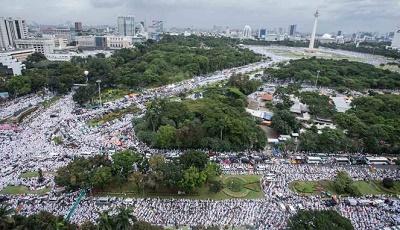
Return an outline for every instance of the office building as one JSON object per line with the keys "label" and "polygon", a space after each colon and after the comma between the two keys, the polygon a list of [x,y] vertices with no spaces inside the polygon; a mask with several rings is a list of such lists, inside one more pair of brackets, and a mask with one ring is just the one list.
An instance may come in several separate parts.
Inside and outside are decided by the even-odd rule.
{"label": "office building", "polygon": [[8,51],[0,52],[0,72],[5,75],[12,75],[16,76],[22,74],[22,70],[25,69],[25,65],[23,63],[29,55],[33,54],[36,51],[33,49],[27,49],[25,50],[12,50]]}
{"label": "office building", "polygon": [[48,35],[53,35],[57,38],[62,38],[67,40],[69,44],[70,43],[71,43],[73,39],[72,38],[72,33],[70,29],[71,28],[53,28],[52,27],[48,28],[42,29],[42,33]]}
{"label": "office building", "polygon": [[337,36],[342,36],[342,31],[340,29],[337,33]]}
{"label": "office building", "polygon": [[108,49],[113,50],[113,49],[132,48],[133,46],[133,42],[132,37],[128,36],[117,36],[113,35],[105,36],[96,36],[90,35],[92,36],[76,36],[75,39],[78,47],[87,50],[104,50]]}
{"label": "office building", "polygon": [[289,36],[295,36],[297,32],[297,25],[293,24],[289,26]]}
{"label": "office building", "polygon": [[133,42],[132,37],[122,36],[105,36],[106,40],[106,47],[109,49],[116,49],[129,48],[133,48]]}
{"label": "office building", "polygon": [[400,28],[396,31],[395,31],[391,46],[393,49],[397,49],[400,50]]}
{"label": "office building", "polygon": [[262,40],[265,40],[267,33],[267,29],[263,28],[259,30],[258,38]]}
{"label": "office building", "polygon": [[75,32],[82,32],[83,28],[82,27],[82,22],[75,22]]}
{"label": "office building", "polygon": [[133,16],[121,16],[119,17],[118,18],[118,23],[117,21],[118,27],[118,33],[123,36],[134,36],[135,34],[135,21]]}
{"label": "office building", "polygon": [[15,40],[19,39],[23,39],[27,37],[28,30],[27,28],[26,21],[22,19],[16,18],[17,19],[10,18],[6,18],[0,17],[0,50],[9,50],[14,48],[15,46]]}
{"label": "office building", "polygon": [[158,41],[161,37],[161,35],[164,31],[163,21],[157,20],[153,20],[151,25],[148,27],[149,37],[150,39]]}
{"label": "office building", "polygon": [[44,54],[53,53],[55,48],[55,41],[52,39],[36,38],[34,39],[23,39],[15,40],[15,47],[18,49],[34,49],[35,51],[36,52]]}

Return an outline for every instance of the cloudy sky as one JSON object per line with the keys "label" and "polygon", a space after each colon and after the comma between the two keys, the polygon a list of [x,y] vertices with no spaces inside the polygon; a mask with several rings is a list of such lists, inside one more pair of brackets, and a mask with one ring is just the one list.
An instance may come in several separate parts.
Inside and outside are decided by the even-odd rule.
{"label": "cloudy sky", "polygon": [[247,24],[255,29],[262,27],[273,28],[282,27],[286,28],[290,24],[298,24],[298,31],[307,32],[312,30],[313,13],[317,7],[321,13],[318,33],[330,32],[341,30],[346,32],[367,31],[387,32],[392,31],[400,24],[400,0],[0,0],[0,16],[17,16],[42,24],[61,24],[67,21],[81,21],[86,25],[107,24],[116,25],[116,17],[120,15],[133,15],[139,20],[145,20],[149,22],[154,19],[164,20],[166,27],[185,27],[210,28],[214,25],[224,25],[234,28],[242,28]]}

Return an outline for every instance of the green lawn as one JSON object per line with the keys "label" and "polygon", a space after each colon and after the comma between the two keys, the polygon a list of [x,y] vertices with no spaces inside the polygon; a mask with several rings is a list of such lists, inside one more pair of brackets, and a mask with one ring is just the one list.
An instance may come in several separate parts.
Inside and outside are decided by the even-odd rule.
{"label": "green lawn", "polygon": [[259,182],[261,177],[257,175],[236,175],[234,176],[224,175],[219,178],[224,183],[224,189],[217,193],[210,192],[207,184],[197,190],[195,194],[185,195],[172,194],[168,191],[159,191],[156,193],[152,191],[146,191],[138,192],[136,185],[132,181],[125,184],[121,186],[115,185],[111,185],[105,189],[105,192],[98,193],[98,195],[123,196],[132,197],[149,197],[172,198],[204,199],[222,200],[227,199],[258,199],[263,197],[264,195],[260,186]]}
{"label": "green lawn", "polygon": [[29,190],[28,187],[24,186],[6,186],[2,191],[1,189],[0,194],[17,195],[22,194],[37,194],[39,195],[44,194],[51,191],[51,190],[52,189],[48,188],[37,190]]}
{"label": "green lawn", "polygon": [[[133,92],[127,89],[123,89],[117,88],[119,89],[110,89],[102,90],[101,95],[102,101],[103,103],[113,101],[121,98]],[[93,97],[94,101],[98,99],[98,95],[96,94],[97,95]]]}
{"label": "green lawn", "polygon": [[105,123],[122,117],[126,114],[130,113],[134,113],[138,112],[139,109],[135,106],[131,106],[124,109],[117,110],[106,114],[104,116],[90,120],[87,122],[89,126],[96,126],[101,125]]}
{"label": "green lawn", "polygon": [[39,175],[38,171],[30,171],[23,173],[19,176],[22,178],[34,178],[39,176]]}
{"label": "green lawn", "polygon": [[[327,192],[333,194],[337,194],[331,181],[323,180],[321,181],[294,181],[289,184],[289,188],[293,191],[305,195],[320,195],[322,191]],[[353,183],[358,189],[362,195],[376,195],[380,194],[393,195],[400,195],[400,181],[395,181],[393,188],[389,189],[385,188],[380,181],[354,181]],[[346,195],[345,193],[341,195]]]}
{"label": "green lawn", "polygon": [[295,181],[292,185],[292,189],[299,193],[312,194],[315,192],[316,192],[317,184],[316,182],[310,181]]}
{"label": "green lawn", "polygon": [[42,102],[42,104],[44,108],[48,108],[55,103],[60,99],[60,96],[55,96],[51,98]]}

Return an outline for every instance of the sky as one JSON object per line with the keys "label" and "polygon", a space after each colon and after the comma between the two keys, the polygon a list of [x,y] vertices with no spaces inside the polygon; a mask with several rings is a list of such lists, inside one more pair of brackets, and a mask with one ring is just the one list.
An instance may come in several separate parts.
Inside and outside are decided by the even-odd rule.
{"label": "sky", "polygon": [[271,29],[281,27],[286,28],[291,24],[297,24],[299,32],[311,32],[313,22],[313,14],[318,7],[320,14],[318,33],[327,33],[339,30],[350,33],[359,31],[382,32],[394,31],[400,24],[400,0],[0,0],[0,17],[21,17],[30,22],[35,22],[41,24],[62,24],[68,21],[80,21],[85,25],[115,25],[119,15],[133,15],[139,21],[163,20],[167,28],[176,27],[211,28],[215,25],[226,26],[233,28],[242,28],[246,25],[250,25],[253,29],[264,28]]}

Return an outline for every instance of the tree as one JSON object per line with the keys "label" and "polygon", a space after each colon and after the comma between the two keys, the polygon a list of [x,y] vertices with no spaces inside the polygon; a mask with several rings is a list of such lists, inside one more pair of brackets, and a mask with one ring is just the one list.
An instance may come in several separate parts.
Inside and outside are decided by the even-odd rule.
{"label": "tree", "polygon": [[194,167],[195,167],[200,171],[204,169],[208,161],[208,156],[204,152],[194,151],[187,151],[179,157],[179,161],[182,165],[184,169],[187,169],[193,166]]}
{"label": "tree", "polygon": [[28,62],[36,63],[44,60],[48,60],[47,59],[44,54],[38,52],[34,52],[34,53],[28,56],[26,60]]}
{"label": "tree", "polygon": [[93,186],[99,188],[103,189],[106,185],[110,183],[112,179],[112,168],[107,166],[103,166],[105,167],[100,167],[96,169],[95,170],[92,177],[91,176],[92,184]]}
{"label": "tree", "polygon": [[334,187],[336,192],[340,194],[344,194],[347,193],[353,195],[360,195],[360,194],[357,188],[351,183],[353,183],[352,179],[348,174],[347,172],[343,171],[339,171],[336,176],[333,182]]}
{"label": "tree", "polygon": [[124,151],[118,152],[112,155],[113,165],[113,170],[115,174],[121,176],[123,180],[127,179],[129,173],[133,171],[133,167],[134,163],[138,163],[141,162],[142,158],[139,154],[130,150],[126,150]]}
{"label": "tree", "polygon": [[31,82],[29,77],[25,76],[12,76],[7,82],[7,89],[14,97],[19,96],[21,96],[29,93],[30,91],[31,93]]}
{"label": "tree", "polygon": [[0,209],[0,228],[3,229],[7,229],[14,224],[14,220],[12,216],[14,214],[14,210],[9,206],[11,205],[5,204],[1,204]]}
{"label": "tree", "polygon": [[118,214],[113,217],[115,225],[115,229],[118,230],[122,230],[129,229],[132,225],[133,222],[134,224],[137,220],[136,217],[132,215],[132,210],[130,209],[121,208],[118,213]]}
{"label": "tree", "polygon": [[44,180],[43,172],[41,168],[39,168],[38,171],[38,183],[42,183]]}
{"label": "tree", "polygon": [[105,212],[99,213],[99,218],[97,219],[98,225],[98,229],[103,230],[113,230],[114,224],[115,226],[113,219],[108,213],[107,211]]}
{"label": "tree", "polygon": [[176,129],[172,126],[170,125],[160,126],[159,128],[156,135],[156,145],[157,147],[166,149],[172,147],[170,146],[174,146],[176,131]]}
{"label": "tree", "polygon": [[73,100],[80,105],[82,105],[86,103],[92,99],[96,94],[96,89],[95,85],[87,85],[89,86],[85,86],[78,88],[73,96]]}
{"label": "tree", "polygon": [[382,181],[383,186],[386,188],[390,189],[394,187],[394,180],[390,178],[384,178]]}
{"label": "tree", "polygon": [[230,78],[227,84],[228,86],[232,86],[238,88],[243,94],[248,95],[256,91],[259,86],[261,86],[261,81],[257,80],[250,80],[250,78],[248,75],[238,74],[233,74]]}
{"label": "tree", "polygon": [[216,193],[220,192],[223,188],[224,187],[222,182],[218,180],[214,181],[209,182],[209,190],[214,193]]}
{"label": "tree", "polygon": [[213,162],[209,162],[206,166],[204,170],[204,174],[205,173],[207,177],[207,181],[211,181],[216,179],[216,178],[222,174],[222,171],[219,165],[219,164]]}
{"label": "tree", "polygon": [[297,121],[294,115],[288,110],[279,110],[275,111],[271,121],[272,123],[271,127],[281,134],[289,134],[289,135],[293,132],[298,132],[300,125]]}
{"label": "tree", "polygon": [[202,185],[203,185],[206,180],[206,176],[204,173],[204,172],[199,171],[199,169],[195,167],[191,166],[191,167],[183,171],[183,177],[181,181],[179,182],[180,188],[184,190],[185,192],[190,193],[194,191],[194,190]]}
{"label": "tree", "polygon": [[354,228],[352,225],[350,220],[342,216],[337,212],[333,210],[329,210],[317,211],[318,210],[307,211],[301,210],[295,215],[289,218],[288,223],[288,229],[293,230],[310,230],[314,229],[337,230],[353,230]]}

